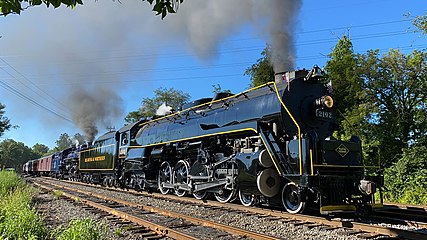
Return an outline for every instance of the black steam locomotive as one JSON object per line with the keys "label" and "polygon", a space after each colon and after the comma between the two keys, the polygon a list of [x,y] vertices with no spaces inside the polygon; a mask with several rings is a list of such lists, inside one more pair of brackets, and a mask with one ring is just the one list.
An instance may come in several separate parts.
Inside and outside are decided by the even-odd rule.
{"label": "black steam locomotive", "polygon": [[334,120],[333,101],[330,91],[322,81],[323,77],[319,68],[315,67],[310,71],[301,70],[277,75],[276,81],[233,95],[219,92],[214,98],[203,98],[183,106],[183,110],[164,116],[138,122],[102,136],[95,141],[92,146],[77,150],[80,155],[77,161],[63,161],[69,173],[63,174],[87,182],[101,183],[105,185],[150,190],[157,189],[164,194],[172,192],[179,196],[191,194],[198,199],[203,199],[211,194],[222,203],[233,201],[238,197],[243,205],[248,206],[260,203],[283,206],[289,213],[299,213],[309,208],[325,213],[340,211],[358,212],[380,206],[373,195],[379,189],[381,194],[382,176],[368,176],[363,162],[361,144],[360,140],[355,136],[349,141],[334,140],[331,136],[335,126]]}

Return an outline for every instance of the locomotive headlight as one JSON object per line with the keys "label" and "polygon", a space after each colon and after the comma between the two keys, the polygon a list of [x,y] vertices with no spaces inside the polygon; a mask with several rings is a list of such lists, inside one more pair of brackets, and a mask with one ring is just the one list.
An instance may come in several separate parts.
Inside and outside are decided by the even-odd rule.
{"label": "locomotive headlight", "polygon": [[328,108],[332,108],[334,103],[333,98],[330,96],[324,96],[324,103],[323,101],[324,106]]}
{"label": "locomotive headlight", "polygon": [[314,105],[320,107],[332,108],[334,102],[332,97],[328,95],[324,95],[326,96],[323,96],[319,98],[314,101]]}

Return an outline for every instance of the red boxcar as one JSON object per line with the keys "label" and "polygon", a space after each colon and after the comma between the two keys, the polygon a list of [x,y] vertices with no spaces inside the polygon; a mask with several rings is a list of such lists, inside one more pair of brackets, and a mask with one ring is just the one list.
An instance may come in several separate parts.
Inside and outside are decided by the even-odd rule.
{"label": "red boxcar", "polygon": [[47,176],[49,175],[51,171],[52,159],[52,155],[48,155],[50,156],[43,157],[39,159],[38,160],[38,171],[40,175]]}

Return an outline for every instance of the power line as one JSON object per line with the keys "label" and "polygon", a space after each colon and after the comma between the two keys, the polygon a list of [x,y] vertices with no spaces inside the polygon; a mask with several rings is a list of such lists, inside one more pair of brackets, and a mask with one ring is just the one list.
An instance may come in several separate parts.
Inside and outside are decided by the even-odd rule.
{"label": "power line", "polygon": [[[6,90],[23,99],[47,111],[68,122],[73,123],[73,121],[64,116],[45,106],[28,96],[25,95],[15,88],[14,88],[6,83],[4,81],[0,80],[0,86],[4,88]],[[12,77],[16,79],[15,77],[8,72],[6,71],[2,68],[3,72],[4,71]]]}
{"label": "power line", "polygon": [[[221,64],[209,66],[188,66],[172,68],[149,68],[126,71],[124,70],[107,72],[93,73],[89,75],[86,74],[72,75],[77,76],[76,79],[84,79],[81,81],[86,81],[84,84],[104,84],[125,83],[129,83],[157,81],[191,80],[202,79],[207,79],[227,77],[231,77],[242,76],[243,73],[227,75],[205,75],[192,77],[170,78],[165,78],[145,80],[137,79],[139,80],[110,80],[88,81],[84,80],[88,77],[105,76],[117,75],[133,73],[164,72],[187,72],[193,70],[210,70],[220,68],[225,68],[241,66],[249,66],[253,64],[253,62],[240,62],[242,63],[237,63]],[[305,61],[321,59],[328,59],[327,54],[323,54],[321,55],[316,55],[297,57],[296,58],[297,61]],[[412,45],[400,47],[396,49],[405,50],[416,49],[420,48],[427,47],[427,45]],[[79,81],[80,82],[73,82],[57,83],[57,85],[79,85],[83,82]],[[52,85],[52,83],[47,82],[43,83],[41,82],[37,84],[38,86],[47,85]],[[380,53],[386,52],[390,48],[383,48],[379,49]],[[40,77],[46,78],[50,76],[38,76]],[[358,51],[357,53],[362,53],[365,51]]]}
{"label": "power line", "polygon": [[[14,67],[7,62],[7,61],[0,57],[0,60],[4,62],[6,65],[12,69],[31,84],[34,86],[48,97],[49,97],[53,100],[48,100],[50,99],[46,98],[32,88],[28,86],[17,78],[13,78],[29,89],[43,99],[47,101],[60,109],[68,109],[67,107],[49,94],[25,76],[19,71]],[[1,66],[2,70],[6,72],[2,67]],[[9,75],[11,75],[11,74],[7,72]]]}

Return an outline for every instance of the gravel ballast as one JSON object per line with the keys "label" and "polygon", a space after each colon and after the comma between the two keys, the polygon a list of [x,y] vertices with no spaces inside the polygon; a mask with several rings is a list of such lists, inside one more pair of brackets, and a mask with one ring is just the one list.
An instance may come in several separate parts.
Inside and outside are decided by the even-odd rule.
{"label": "gravel ballast", "polygon": [[[326,229],[323,227],[318,227],[308,228],[303,225],[294,225],[285,221],[260,218],[255,215],[252,216],[242,213],[229,212],[221,209],[216,209],[206,208],[200,205],[196,205],[184,204],[148,196],[138,195],[122,192],[113,191],[106,189],[72,184],[64,182],[59,182],[55,181],[54,183],[112,197],[167,210],[200,218],[244,229],[285,239],[325,239],[348,240],[363,239],[353,235],[348,235],[344,229]],[[53,200],[49,208],[55,210],[59,222],[66,222],[73,218],[87,216],[93,219],[100,219],[91,213],[84,213],[81,208],[75,206],[69,202],[61,199]],[[124,236],[114,236],[114,226],[112,226],[110,235],[115,238],[110,239],[135,239]]]}

